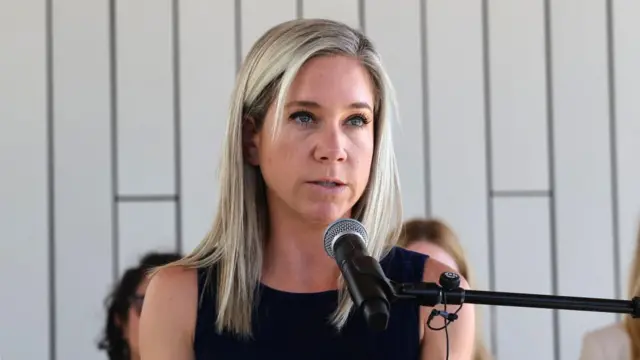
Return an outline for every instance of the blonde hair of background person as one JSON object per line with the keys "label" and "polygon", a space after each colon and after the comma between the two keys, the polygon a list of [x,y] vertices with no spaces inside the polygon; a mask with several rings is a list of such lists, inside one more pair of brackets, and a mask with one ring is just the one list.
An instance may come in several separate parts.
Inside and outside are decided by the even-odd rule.
{"label": "blonde hair of background person", "polygon": [[[629,279],[629,297],[631,298],[640,296],[640,226],[638,229],[635,252],[630,274]],[[629,315],[625,315],[624,320],[625,329],[629,335],[631,342],[631,358],[634,360],[640,360],[640,320],[634,319]]]}
{"label": "blonde hair of background person", "polygon": [[[405,222],[402,226],[398,245],[406,248],[410,250],[426,254],[449,266],[468,281],[471,287],[474,287],[474,283],[473,274],[463,248],[458,239],[454,231],[444,221],[437,219],[412,219]],[[477,327],[476,340],[473,360],[490,360],[492,357],[485,346],[480,333],[480,327]]]}
{"label": "blonde hair of background person", "polygon": [[[634,319],[629,315],[624,315],[623,321],[606,326],[586,333],[583,337],[580,360],[640,360],[640,319]],[[628,293],[630,298],[640,296],[640,226],[638,229],[635,251],[629,274]]]}
{"label": "blonde hair of background person", "polygon": [[[308,293],[312,296],[334,290],[340,298],[330,321],[337,330],[349,324],[352,303],[336,263],[324,253],[323,232],[332,221],[350,216],[364,224],[369,233],[368,252],[378,260],[394,249],[402,217],[401,195],[391,133],[391,121],[396,115],[396,106],[391,83],[371,42],[361,33],[339,22],[317,19],[287,21],[270,29],[253,45],[239,71],[229,110],[220,171],[220,199],[211,230],[190,255],[172,265],[156,272],[150,283],[141,322],[141,350],[143,360],[182,360],[208,356],[219,359],[230,354],[197,354],[197,326],[202,326],[199,298],[210,293],[199,293],[198,274],[206,275],[205,287],[216,293],[215,326],[206,336],[214,337],[225,330],[226,342],[243,341],[244,351],[252,345],[253,310],[258,303],[254,292],[262,285],[291,293]],[[470,360],[473,343],[474,309],[465,305],[461,319],[448,330],[452,344],[450,359]],[[445,332],[427,330],[416,324],[422,346],[415,349],[423,358],[444,359]],[[420,263],[424,279],[434,280],[450,267],[429,259],[428,266]],[[343,176],[340,193],[326,190],[325,184],[310,184],[310,180]],[[365,344],[355,344],[346,358],[363,351],[365,346],[391,346],[375,341]],[[317,344],[316,349],[308,349],[303,358],[318,356],[329,344]],[[416,307],[421,320],[426,320],[429,309]],[[310,329],[298,329],[296,336],[304,336]],[[296,347],[295,337],[284,348]],[[293,313],[285,319],[293,322],[296,317]],[[267,352],[255,355],[267,358]]]}

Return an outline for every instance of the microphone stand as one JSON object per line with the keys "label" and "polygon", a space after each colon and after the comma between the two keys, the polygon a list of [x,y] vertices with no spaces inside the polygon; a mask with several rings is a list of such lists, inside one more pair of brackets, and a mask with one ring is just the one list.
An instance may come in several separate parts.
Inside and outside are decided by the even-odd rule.
{"label": "microphone stand", "polygon": [[[426,323],[427,327],[432,330],[444,330],[446,341],[446,359],[449,359],[449,342],[447,326],[458,318],[458,313],[465,303],[488,305],[586,311],[629,314],[634,318],[640,317],[640,297],[635,297],[631,300],[622,300],[595,298],[502,292],[471,290],[466,290],[460,287],[460,276],[452,272],[445,272],[441,274],[438,283],[429,282],[397,283],[385,277],[382,270],[370,264],[378,264],[373,258],[366,256],[353,263],[352,278],[357,274],[362,282],[367,281],[368,294],[377,294],[361,301],[360,309],[369,327],[375,331],[385,330],[388,323],[390,303],[400,300],[416,301],[420,306],[433,307],[440,304],[445,306],[445,311],[432,309]],[[431,327],[431,322],[437,315],[445,318],[444,326],[437,328]],[[451,313],[446,310],[446,305],[460,305],[457,310]],[[382,309],[378,308],[372,313],[370,304],[384,305]],[[351,293],[352,299],[356,301]]]}
{"label": "microphone stand", "polygon": [[[634,318],[640,318],[640,297],[635,297],[631,300],[623,300],[549,295],[471,290],[466,290],[460,287],[460,276],[452,272],[445,272],[441,274],[438,283],[428,282],[402,283],[395,282],[387,278],[377,264],[372,257],[366,256],[353,263],[352,277],[358,276],[361,281],[367,283],[368,294],[377,294],[361,301],[360,307],[367,323],[372,330],[378,331],[387,329],[389,314],[389,304],[399,300],[407,300],[416,302],[421,306],[433,307],[439,304],[446,305],[462,305],[453,313],[433,309],[427,323],[430,328],[429,322],[436,316],[441,316],[446,319],[445,326],[436,330],[446,329],[447,325],[458,318],[457,312],[461,309],[464,303],[518,307],[584,311],[629,314]],[[372,307],[367,305],[371,302],[384,307],[375,312],[366,311]]]}
{"label": "microphone stand", "polygon": [[[629,314],[634,318],[640,317],[640,297],[635,297],[631,300],[622,300],[580,297],[546,295],[472,290],[466,290],[459,287],[460,279],[458,274],[450,272],[441,273],[439,284],[422,282],[414,283],[394,283],[386,279],[380,279],[380,284],[385,287],[391,285],[388,293],[393,300],[415,300],[422,306],[428,306],[432,307],[438,304],[449,305],[461,305],[468,303],[487,305],[570,310]],[[449,321],[453,321],[458,317],[453,314],[446,314]]]}

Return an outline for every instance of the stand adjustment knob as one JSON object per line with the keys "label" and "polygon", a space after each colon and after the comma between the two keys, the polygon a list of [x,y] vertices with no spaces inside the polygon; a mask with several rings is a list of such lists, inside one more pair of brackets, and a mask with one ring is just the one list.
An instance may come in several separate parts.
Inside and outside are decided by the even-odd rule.
{"label": "stand adjustment knob", "polygon": [[451,272],[445,272],[441,274],[439,281],[440,285],[445,291],[449,290],[453,290],[459,288],[460,284],[460,277],[458,274]]}

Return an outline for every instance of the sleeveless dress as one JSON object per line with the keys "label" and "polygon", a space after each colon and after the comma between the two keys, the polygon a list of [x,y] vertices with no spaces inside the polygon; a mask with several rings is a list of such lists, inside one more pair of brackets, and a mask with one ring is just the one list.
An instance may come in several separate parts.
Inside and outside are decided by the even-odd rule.
{"label": "sleeveless dress", "polygon": [[[338,291],[330,291],[315,293],[288,293],[259,285],[260,300],[252,318],[253,335],[251,340],[239,339],[228,333],[218,333],[215,328],[216,312],[215,290],[210,287],[204,288],[205,268],[198,272],[199,302],[194,341],[195,360],[360,360],[418,360],[420,356],[420,316],[419,307],[416,303],[399,301],[392,303],[387,329],[379,334],[369,330],[362,316],[352,315],[340,333],[330,324],[329,319],[337,304]],[[422,282],[425,263],[428,256],[400,248],[395,246],[379,263],[389,279],[399,282]]]}

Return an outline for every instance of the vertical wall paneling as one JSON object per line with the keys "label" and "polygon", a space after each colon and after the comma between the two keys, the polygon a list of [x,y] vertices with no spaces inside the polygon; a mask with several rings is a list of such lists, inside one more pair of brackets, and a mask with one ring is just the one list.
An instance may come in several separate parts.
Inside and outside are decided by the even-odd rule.
{"label": "vertical wall paneling", "polygon": [[[499,291],[542,294],[552,294],[551,248],[549,214],[549,198],[512,197],[512,198],[494,198],[495,258],[495,267],[496,275],[495,286]],[[496,307],[497,342],[501,345],[497,348],[496,359],[519,359],[523,360],[554,359],[554,345],[553,314],[552,310],[542,309],[531,309],[512,307]],[[531,350],[535,338],[535,352]]]}
{"label": "vertical wall paneling", "polygon": [[180,0],[172,0],[172,18],[171,22],[172,26],[172,66],[172,77],[173,93],[174,97],[173,101],[174,139],[174,191],[176,195],[175,210],[175,231],[176,251],[182,253],[183,244],[182,233],[183,222],[182,217],[183,209],[182,188],[182,140],[181,131],[182,127],[181,122],[181,104],[182,100],[181,93],[181,56],[180,52],[181,48],[180,42],[181,38],[180,31]]}
{"label": "vertical wall paneling", "polygon": [[[99,359],[105,355],[95,347],[104,322],[104,299],[117,276],[151,250],[191,252],[211,228],[219,196],[218,169],[237,66],[260,35],[274,25],[295,18],[328,18],[342,21],[366,32],[379,50],[398,95],[400,119],[393,127],[406,219],[425,215],[440,218],[450,224],[460,238],[476,275],[476,289],[627,299],[627,279],[640,225],[640,102],[640,41],[640,3],[632,0],[453,1],[311,0],[161,0],[82,2],[78,0],[0,0],[0,55],[0,84],[0,143],[5,151],[0,152],[0,227],[6,240],[0,244],[0,320],[0,343],[0,358]],[[617,319],[614,314],[502,307],[479,306],[485,342],[499,359],[526,358],[532,345],[554,360],[577,359],[583,334]]]}
{"label": "vertical wall paneling", "polygon": [[640,91],[640,43],[637,38],[640,31],[640,2],[632,1],[609,1],[612,5],[612,45],[615,105],[615,154],[617,158],[617,199],[619,220],[617,225],[620,239],[618,273],[620,280],[621,288],[618,295],[624,298],[628,297],[628,282],[630,267],[640,229],[640,168],[639,164],[640,146],[640,103],[637,98]]}
{"label": "vertical wall paneling", "polygon": [[[552,38],[551,0],[544,0],[544,13],[545,45],[544,49],[545,57],[546,110],[547,126],[547,155],[549,194],[549,231],[551,247],[551,269],[553,276],[551,283],[552,290],[554,295],[558,295],[558,248],[557,243],[558,239],[557,232],[557,206],[555,164],[555,149],[554,120],[555,113],[554,110],[553,69],[552,48],[553,45]],[[560,342],[560,321],[559,314],[560,310],[553,309],[554,347],[554,359],[559,360],[561,355],[560,351],[561,347]]]}
{"label": "vertical wall paneling", "polygon": [[321,1],[311,0],[303,0],[303,18],[325,18],[343,22],[355,28],[360,28],[359,0],[325,0]]}
{"label": "vertical wall paneling", "polygon": [[[56,340],[57,359],[100,359],[95,349],[97,336],[104,325],[104,309],[102,305],[112,280],[112,256],[111,189],[112,183],[110,129],[109,22],[108,1],[99,4],[78,0],[57,0],[53,8],[53,57],[55,140],[55,230]],[[71,262],[67,254],[76,254]],[[88,268],[92,271],[78,271]]]}
{"label": "vertical wall paneling", "polygon": [[5,150],[0,152],[0,168],[2,172],[2,185],[0,189],[0,227],[3,231],[0,243],[0,305],[0,357],[8,359],[50,359],[50,352],[55,349],[50,342],[51,332],[50,303],[53,299],[49,287],[51,283],[49,258],[50,240],[49,208],[52,195],[51,190],[49,145],[51,128],[48,123],[47,80],[47,7],[45,1],[22,0],[18,2],[0,1],[0,58],[0,143]]}
{"label": "vertical wall paneling", "polygon": [[[606,2],[595,0],[568,0],[560,2],[551,2],[551,31],[552,37],[551,56],[553,69],[554,109],[555,187],[557,218],[558,290],[561,295],[577,295],[591,297],[614,297],[614,280],[613,247],[610,147],[610,117],[608,84]],[[563,310],[560,315],[561,360],[574,359],[578,357],[582,334],[586,330],[607,324],[615,319],[614,315],[603,313],[568,312]],[[573,275],[580,268],[580,276]]]}
{"label": "vertical wall paneling", "polygon": [[135,266],[143,255],[151,251],[175,251],[175,207],[173,202],[129,202],[119,204],[120,244],[119,262],[120,266],[119,273],[122,274],[128,267]]}
{"label": "vertical wall paneling", "polygon": [[[426,200],[424,138],[423,128],[424,120],[422,108],[423,97],[422,88],[421,40],[420,7],[419,2],[412,0],[405,0],[393,3],[383,0],[368,1],[365,10],[365,22],[369,25],[366,30],[380,53],[397,93],[400,116],[400,120],[393,119],[393,125],[395,149],[403,192],[403,207],[405,218],[425,216]],[[396,24],[393,32],[388,31],[388,22]],[[400,37],[403,41],[399,42]]]}
{"label": "vertical wall paneling", "polygon": [[172,29],[172,0],[146,0],[133,2],[118,0],[116,6],[117,47],[118,115],[118,186],[121,194],[175,194],[174,155],[174,95]]}
{"label": "vertical wall paneling", "polygon": [[241,0],[241,33],[242,61],[253,45],[268,29],[280,23],[297,18],[297,7],[296,0],[272,0],[268,1],[260,0]]}
{"label": "vertical wall paneling", "polygon": [[[234,30],[234,3],[229,1],[215,3],[206,0],[180,1],[180,46],[181,132],[181,197],[183,213],[182,220],[183,252],[189,252],[199,243],[211,226],[215,212],[218,199],[218,168],[226,125],[228,109],[235,78],[235,46],[234,37],[230,35]],[[229,34],[229,36],[219,36],[219,34]]]}
{"label": "vertical wall paneling", "polygon": [[[428,110],[430,154],[431,170],[431,188],[433,215],[447,221],[457,233],[468,254],[477,276],[476,288],[489,289],[490,273],[487,200],[485,119],[483,62],[482,11],[481,2],[469,2],[464,6],[453,2],[440,0],[427,2],[426,13],[427,72],[429,104]],[[486,308],[482,308],[486,332],[490,334],[491,321]]]}
{"label": "vertical wall paneling", "polygon": [[118,155],[118,65],[117,57],[118,55],[118,49],[117,8],[117,0],[109,0],[108,4],[109,38],[109,59],[110,99],[110,120],[111,170],[111,217],[112,225],[111,229],[112,243],[111,255],[112,261],[112,278],[114,282],[117,279],[119,266],[118,262],[119,228],[119,220],[117,200],[119,196]]}
{"label": "vertical wall paneling", "polygon": [[515,1],[503,0],[489,1],[488,20],[491,86],[491,113],[493,190],[503,191],[548,190],[547,133],[545,79],[544,3],[536,0]]}

